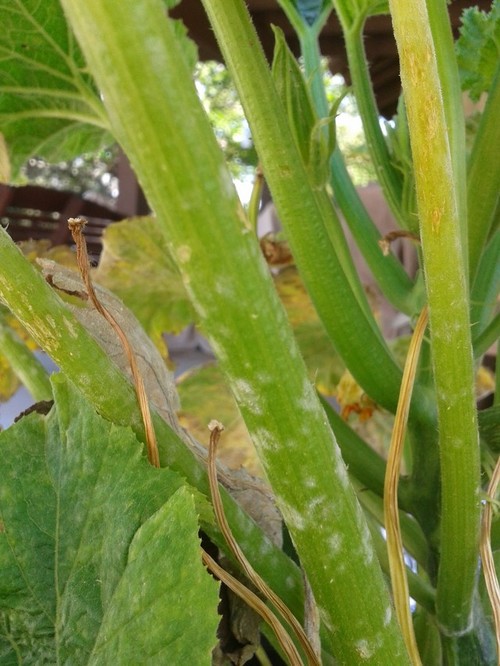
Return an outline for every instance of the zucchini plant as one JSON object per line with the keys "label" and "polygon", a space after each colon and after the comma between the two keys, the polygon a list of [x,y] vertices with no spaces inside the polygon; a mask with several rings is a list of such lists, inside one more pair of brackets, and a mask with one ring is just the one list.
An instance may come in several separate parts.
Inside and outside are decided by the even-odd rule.
{"label": "zucchini plant", "polygon": [[[482,356],[498,339],[499,221],[500,4],[495,0],[489,14],[467,10],[458,44],[453,42],[445,0],[336,0],[320,2],[279,1],[299,37],[303,60],[299,67],[278,30],[272,68],[266,61],[243,0],[202,0],[239,94],[290,251],[330,344],[366,397],[395,418],[388,460],[377,453],[318,395],[256,237],[252,213],[242,207],[192,80],[193,50],[182,25],[168,17],[169,0],[1,0],[0,129],[3,135],[2,171],[15,177],[28,155],[72,156],[113,139],[125,150],[155,217],[128,222],[127,233],[150,246],[152,271],[183,284],[193,316],[208,339],[243,418],[284,524],[284,547],[226,490],[220,496],[230,530],[253,569],[282,601],[267,602],[275,610],[284,603],[308,631],[307,641],[283,640],[264,627],[268,643],[294,663],[355,664],[496,664],[497,600],[490,598],[480,577],[481,513],[495,504],[488,486],[499,448],[499,405],[476,414],[475,376]],[[14,368],[38,397],[55,401],[47,414],[35,412],[0,434],[0,663],[210,663],[219,620],[217,586],[202,565],[198,529],[226,557],[233,574],[242,566],[213,511],[205,456],[176,420],[177,398],[167,374],[162,399],[149,395],[161,468],[154,470],[145,457],[148,433],[133,386],[109,339],[111,333],[83,301],[85,288],[63,270],[45,261],[42,275],[0,229],[0,330]],[[360,200],[335,141],[335,108],[329,109],[321,75],[318,35],[333,10],[342,25],[356,97],[376,174],[402,235],[417,239],[420,271],[411,279],[393,255],[381,252],[380,235]],[[370,15],[390,12],[400,58],[403,93],[395,122],[382,132],[363,48],[363,25]],[[386,299],[416,326],[406,361],[397,356],[377,325],[345,240],[339,209]],[[50,383],[8,327],[8,310],[61,369]],[[461,88],[486,99],[467,150]],[[136,261],[135,299],[122,296],[140,320],[149,273]],[[496,554],[498,526],[495,518],[481,542]],[[127,336],[140,327],[132,314],[115,316]],[[156,377],[163,360],[153,354],[141,372]],[[402,477],[396,451],[404,446],[406,470]],[[137,357],[146,357],[147,342],[136,342]],[[111,312],[113,296],[97,290]],[[215,564],[218,578],[238,588]]]}

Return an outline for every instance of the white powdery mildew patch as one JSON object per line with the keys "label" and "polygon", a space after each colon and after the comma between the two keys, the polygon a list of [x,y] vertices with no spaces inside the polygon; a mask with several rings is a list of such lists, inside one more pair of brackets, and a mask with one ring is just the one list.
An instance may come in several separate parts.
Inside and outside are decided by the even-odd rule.
{"label": "white powdery mildew patch", "polygon": [[255,415],[263,415],[263,408],[262,404],[259,404],[259,399],[249,382],[243,379],[235,379],[232,383],[232,388],[236,398],[242,407]]}
{"label": "white powdery mildew patch", "polygon": [[317,479],[314,477],[309,477],[305,479],[304,478],[303,485],[307,488],[312,488],[310,489],[317,487]]}
{"label": "white powdery mildew patch", "polygon": [[305,379],[303,386],[302,394],[298,401],[298,406],[300,410],[309,413],[315,413],[318,409],[318,399],[314,390],[311,384],[308,379]]}
{"label": "white powdery mildew patch", "polygon": [[78,338],[78,334],[72,321],[64,316],[63,320],[67,330],[70,336],[71,337],[75,339]]}
{"label": "white powdery mildew patch", "polygon": [[291,530],[303,531],[305,528],[305,524],[306,522],[302,512],[298,509],[283,501],[283,500],[279,500],[279,506],[280,510],[287,525]]}
{"label": "white powdery mildew patch", "polygon": [[215,340],[212,337],[210,340],[210,345],[214,354],[218,360],[223,362],[227,359],[227,355],[225,351],[221,345]]}
{"label": "white powdery mildew patch", "polygon": [[323,518],[332,519],[330,505],[326,496],[324,495],[319,495],[314,497],[308,501],[308,511],[312,514],[318,514],[318,518]]}
{"label": "white powdery mildew patch", "polygon": [[265,557],[267,556],[272,552],[273,548],[271,544],[266,540],[262,540],[259,547],[259,553],[261,557]]}
{"label": "white powdery mildew patch", "polygon": [[225,276],[219,276],[215,282],[214,288],[216,293],[221,296],[227,300],[235,300],[236,296],[234,286],[229,278]]}
{"label": "white powdery mildew patch", "polygon": [[330,548],[331,553],[335,555],[339,553],[342,549],[343,539],[340,534],[335,534],[328,538],[328,544]]}
{"label": "white powdery mildew patch", "polygon": [[[234,185],[231,177],[228,170],[225,165],[220,166],[219,175],[219,182],[223,189],[223,194],[228,198],[232,199],[236,199],[236,193]],[[241,208],[241,206],[238,207]]]}
{"label": "white powdery mildew patch", "polygon": [[361,639],[356,641],[354,645],[357,652],[362,659],[367,659],[371,658],[375,650],[374,646],[371,646],[369,642],[365,639]]}
{"label": "white powdery mildew patch", "polygon": [[258,447],[260,446],[264,452],[269,451],[273,451],[277,450],[280,446],[279,442],[273,434],[268,430],[262,427],[259,427],[252,430],[252,438]]}
{"label": "white powdery mildew patch", "polygon": [[392,609],[389,605],[386,609],[384,617],[384,626],[388,626],[390,623],[392,619]]}
{"label": "white powdery mildew patch", "polygon": [[256,376],[256,380],[259,384],[264,385],[273,384],[274,380],[273,376],[268,373],[263,372],[259,372]]}
{"label": "white powdery mildew patch", "polygon": [[332,624],[329,612],[318,604],[318,609],[322,624],[327,628],[330,633],[335,633],[338,629]]}
{"label": "white powdery mildew patch", "polygon": [[[184,279],[184,286],[191,302],[198,314],[201,319],[205,319],[207,317],[207,313],[205,307],[201,305],[196,296],[189,282],[189,279]],[[184,275],[183,278],[189,278],[189,276]]]}
{"label": "white powdery mildew patch", "polygon": [[[366,563],[370,565],[374,558],[374,549],[371,534],[365,519],[361,514],[360,519],[362,518],[362,531],[361,535],[362,545],[362,555],[364,558]],[[359,510],[362,515],[362,511],[360,508]]]}

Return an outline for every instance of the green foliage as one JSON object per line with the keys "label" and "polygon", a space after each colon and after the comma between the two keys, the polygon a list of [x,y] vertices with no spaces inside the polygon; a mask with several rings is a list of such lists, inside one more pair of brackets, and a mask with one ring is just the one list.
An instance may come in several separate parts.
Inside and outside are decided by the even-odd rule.
{"label": "green foliage", "polygon": [[162,332],[178,333],[193,320],[194,314],[188,299],[178,270],[169,254],[166,240],[162,234],[157,222],[151,217],[129,219],[108,227],[103,236],[103,251],[95,277],[97,281],[110,289],[120,297],[138,318],[145,330],[156,343],[160,344]]}
{"label": "green foliage", "polygon": [[[401,227],[418,233],[420,278],[408,277],[394,257],[384,257],[378,244],[380,235],[358,199],[335,140],[318,47],[318,31],[330,12],[327,2],[281,2],[297,32],[304,58],[298,66],[279,32],[272,77],[243,2],[203,1],[229,70],[212,67],[212,83],[201,83],[201,104],[192,82],[193,51],[180,26],[166,18],[163,1],[61,0],[68,24],[58,6],[19,0],[3,7],[9,27],[0,41],[6,67],[0,69],[6,142],[15,168],[33,150],[55,151],[57,128],[45,120],[71,127],[73,143],[60,141],[67,155],[84,143],[90,126],[108,130],[128,155],[156,217],[126,221],[109,229],[97,277],[124,298],[157,344],[162,334],[196,318],[209,338],[219,363],[184,380],[184,432],[176,419],[176,396],[172,385],[161,414],[153,412],[163,469],[152,469],[143,457],[144,429],[131,385],[109,356],[115,340],[105,349],[94,339],[0,230],[0,297],[65,372],[54,379],[55,405],[47,417],[32,413],[0,436],[0,663],[208,663],[215,640],[217,587],[200,563],[199,522],[220,549],[228,550],[210,512],[204,459],[191,433],[207,440],[203,422],[215,417],[229,420],[227,453],[233,454],[235,440],[250,438],[256,452],[318,605],[323,663],[408,664],[408,656],[383,574],[389,568],[381,534],[385,474],[384,445],[376,453],[369,444],[375,418],[356,432],[316,394],[340,384],[343,413],[378,414],[386,427],[397,408],[407,339],[388,344],[372,314],[332,200],[332,190],[383,293],[412,319],[428,303],[430,325],[410,402],[405,458],[407,477],[400,479],[398,494],[403,545],[419,564],[409,576],[420,657],[429,662],[494,664],[492,620],[485,594],[477,595],[481,488],[498,458],[498,410],[495,406],[476,419],[473,343],[477,357],[497,334],[498,235],[494,236],[499,156],[491,145],[498,133],[499,77],[493,74],[499,2],[488,15],[466,13],[458,52],[473,97],[488,88],[488,101],[473,143],[467,174],[457,68],[445,3],[389,1],[399,51],[404,95],[396,122],[381,131],[360,32],[366,16],[388,10],[382,0],[334,1],[344,32],[357,100],[368,138],[372,164]],[[210,122],[229,105],[234,111],[219,139],[229,156],[262,165],[293,256],[274,279],[236,194]],[[304,604],[300,573],[288,552],[263,537],[269,526],[255,505],[255,489],[224,470],[224,482],[241,496],[248,494],[258,527],[225,492],[223,501],[234,533],[261,573],[302,619]],[[242,123],[248,121],[255,147],[241,157]],[[50,282],[59,288],[68,275],[55,267]],[[156,355],[145,374],[159,375],[161,360]],[[24,131],[30,118],[41,141]],[[87,321],[96,313],[80,308],[77,316]],[[493,546],[498,550],[498,521],[494,521]],[[150,342],[138,343],[141,360]],[[471,214],[465,218],[465,192]]]}
{"label": "green foliage", "polygon": [[87,151],[95,150],[110,140],[107,123],[92,77],[86,69],[81,52],[67,24],[59,2],[55,0],[45,2],[10,0],[0,4],[2,16],[2,30],[0,36],[0,60],[3,64],[0,71],[0,116],[1,130],[8,144],[13,174],[18,175],[20,168],[28,158],[34,155],[42,155],[48,160],[56,161],[69,158]]}
{"label": "green foliage", "polygon": [[0,537],[0,662],[7,664],[17,657],[24,663],[53,663],[57,661],[94,664],[119,663],[205,663],[214,644],[217,622],[217,586],[205,573],[200,560],[197,520],[192,490],[184,486],[181,477],[168,469],[154,471],[141,456],[142,447],[130,430],[104,421],[70,384],[57,377],[54,381],[55,405],[49,416],[29,415],[7,432],[0,434],[1,466],[0,513],[3,528]]}
{"label": "green foliage", "polygon": [[462,89],[468,91],[472,101],[478,101],[482,93],[487,92],[490,88],[500,60],[500,0],[493,0],[490,12],[485,12],[476,7],[472,7],[464,11],[462,18],[462,24],[459,38],[456,45],[462,85]]}

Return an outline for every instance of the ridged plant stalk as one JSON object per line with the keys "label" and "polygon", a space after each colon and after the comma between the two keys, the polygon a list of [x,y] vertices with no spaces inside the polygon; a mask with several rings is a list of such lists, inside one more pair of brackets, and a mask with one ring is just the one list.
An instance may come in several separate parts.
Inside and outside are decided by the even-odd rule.
{"label": "ridged plant stalk", "polygon": [[436,63],[442,95],[443,110],[446,121],[446,134],[449,144],[451,165],[453,170],[455,187],[455,196],[461,236],[461,247],[463,255],[463,264],[467,281],[469,280],[469,261],[467,223],[468,223],[467,208],[466,167],[465,120],[463,109],[462,95],[457,62],[455,57],[454,42],[448,11],[448,3],[441,0],[426,0],[426,6],[428,14],[428,20],[434,46]]}
{"label": "ridged plant stalk", "polygon": [[[408,116],[413,157],[424,267],[429,309],[432,359],[437,400],[441,470],[441,517],[440,540],[441,548],[436,601],[438,621],[443,634],[452,641],[472,630],[472,607],[477,575],[480,511],[480,468],[477,423],[475,410],[473,362],[470,332],[468,290],[462,242],[459,196],[455,189],[466,184],[457,182],[458,174],[454,169],[453,144],[448,138],[445,96],[448,92],[441,86],[436,52],[425,0],[416,0],[410,4],[404,0],[389,0],[400,58],[401,74]],[[441,68],[446,60],[440,55]]]}
{"label": "ridged plant stalk", "polygon": [[[172,26],[165,19],[163,2],[151,0],[146,5],[129,0],[117,4],[114,0],[63,0],[62,4],[102,93],[113,133],[127,153],[167,239],[200,320],[234,392],[314,592],[327,637],[324,647],[332,649],[339,663],[354,664],[364,655],[371,664],[408,663],[400,634],[391,612],[389,596],[375,555],[364,516],[351,487],[336,442],[306,372],[297,347],[254,236],[246,221],[209,123],[198,100],[187,64]],[[292,174],[297,164],[288,162],[277,144],[275,160],[279,169]],[[251,61],[239,60],[257,77]],[[234,3],[228,2],[221,11],[227,12]]]}
{"label": "ridged plant stalk", "polygon": [[[284,110],[278,98],[265,58],[243,0],[230,0],[222,5],[214,0],[204,0],[205,7],[238,91],[273,199],[297,265],[313,303],[336,349],[356,380],[373,399],[390,411],[395,411],[402,373],[386,346],[374,332],[372,326],[354,297],[348,281],[330,246],[330,242],[316,194],[310,186],[309,177],[293,139]],[[416,386],[415,409],[427,414],[429,406],[426,393]]]}
{"label": "ridged plant stalk", "polygon": [[[97,342],[68,309],[56,293],[22,254],[5,231],[0,228],[0,255],[2,259],[0,275],[0,297],[23,324],[37,344],[47,352],[62,371],[78,388],[101,415],[116,424],[130,426],[141,441],[145,441],[144,429],[138,404],[133,387]],[[227,493],[222,491],[225,513],[239,543],[260,574],[268,580],[272,580],[274,588],[300,618],[302,612],[301,577],[297,568],[282,551],[270,543],[255,524],[238,506]],[[209,484],[204,464],[192,453],[178,434],[155,412],[153,416],[162,465],[167,465],[180,474],[201,492],[209,497]],[[224,541],[212,525],[203,525],[204,529],[219,546],[224,547]]]}

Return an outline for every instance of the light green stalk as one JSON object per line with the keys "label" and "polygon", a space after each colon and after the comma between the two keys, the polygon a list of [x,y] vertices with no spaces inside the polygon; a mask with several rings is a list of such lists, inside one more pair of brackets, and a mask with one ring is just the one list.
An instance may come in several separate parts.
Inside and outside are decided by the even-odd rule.
{"label": "light green stalk", "polygon": [[[372,664],[407,663],[400,635],[391,614],[389,600],[365,521],[348,479],[336,442],[310,382],[255,238],[245,219],[207,119],[198,100],[177,39],[169,22],[165,21],[162,1],[63,0],[62,4],[103,95],[113,131],[127,153],[166,236],[194,306],[233,389],[313,589],[329,642],[340,663],[353,664],[364,654]],[[290,174],[296,165],[286,163],[277,148],[276,163]],[[252,67],[251,63],[241,58],[240,68]]]}
{"label": "light green stalk", "polygon": [[[0,228],[0,296],[38,344],[48,353],[62,371],[79,389],[103,417],[117,424],[130,426],[141,441],[145,441],[144,427],[133,387],[105,352],[22,254],[4,230]],[[274,588],[300,618],[302,612],[301,579],[299,571],[281,550],[271,545],[258,528],[223,489],[221,489],[227,518],[240,545],[261,575],[268,580],[272,580]],[[167,465],[179,473],[201,492],[209,496],[208,480],[204,466],[179,437],[158,414],[153,413],[154,422],[162,465]],[[224,540],[212,525],[204,525],[205,530],[219,546],[224,547]]]}
{"label": "light green stalk", "polygon": [[444,635],[457,636],[472,629],[472,601],[475,588],[478,557],[480,502],[479,494],[480,482],[479,449],[474,397],[474,380],[469,318],[468,290],[461,235],[460,206],[456,191],[459,175],[454,169],[447,128],[445,108],[436,55],[425,0],[389,0],[400,58],[402,81],[408,115],[414,165],[430,323],[432,354],[438,413],[442,492],[441,519],[441,557],[438,576],[437,603],[438,620]]}
{"label": "light green stalk", "polygon": [[4,315],[0,313],[0,349],[18,378],[31,394],[35,401],[51,400],[52,392],[49,377],[44,367],[9,325],[5,319]]}

